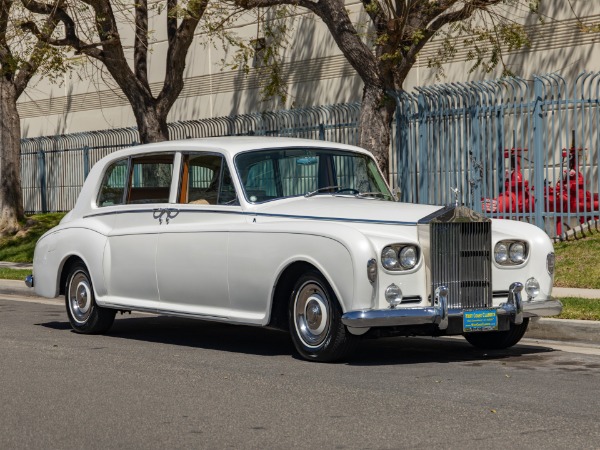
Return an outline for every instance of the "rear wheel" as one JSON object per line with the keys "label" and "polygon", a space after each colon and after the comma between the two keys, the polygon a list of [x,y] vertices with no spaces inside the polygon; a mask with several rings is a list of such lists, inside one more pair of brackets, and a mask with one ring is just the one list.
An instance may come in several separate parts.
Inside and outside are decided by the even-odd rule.
{"label": "rear wheel", "polygon": [[356,337],[350,334],[341,321],[342,312],[337,299],[324,277],[317,271],[312,270],[299,277],[290,296],[289,311],[289,326],[292,339],[297,350],[302,357],[308,360],[323,362],[332,362],[342,359],[355,347]]}
{"label": "rear wheel", "polygon": [[101,308],[96,303],[93,287],[89,273],[87,269],[83,263],[77,263],[71,267],[67,280],[65,292],[65,299],[67,312],[71,326],[77,333],[94,334],[105,333],[111,327],[115,317],[116,311],[111,309]]}
{"label": "rear wheel", "polygon": [[472,345],[482,349],[503,349],[511,347],[517,344],[524,335],[527,329],[529,321],[529,318],[524,318],[522,324],[517,325],[511,324],[509,330],[503,331],[484,332],[476,333],[469,333],[464,335],[465,339]]}

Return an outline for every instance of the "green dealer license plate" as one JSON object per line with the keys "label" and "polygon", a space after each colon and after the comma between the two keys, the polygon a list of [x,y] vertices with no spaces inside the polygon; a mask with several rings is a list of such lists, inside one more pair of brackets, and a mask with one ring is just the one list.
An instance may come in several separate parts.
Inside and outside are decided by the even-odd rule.
{"label": "green dealer license plate", "polygon": [[496,311],[492,309],[488,309],[484,310],[479,310],[465,311],[463,314],[463,331],[466,332],[489,331],[496,330],[498,329],[498,321]]}

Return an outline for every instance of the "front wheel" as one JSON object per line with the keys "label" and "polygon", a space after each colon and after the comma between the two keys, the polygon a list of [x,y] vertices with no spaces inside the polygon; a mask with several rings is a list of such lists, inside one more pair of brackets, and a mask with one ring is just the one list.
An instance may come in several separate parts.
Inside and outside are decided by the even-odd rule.
{"label": "front wheel", "polygon": [[98,334],[106,332],[112,325],[115,317],[116,311],[111,309],[101,308],[96,303],[93,287],[89,273],[86,267],[81,263],[77,263],[70,270],[67,280],[65,292],[65,299],[67,312],[71,326],[77,333],[92,334]]}
{"label": "front wheel", "polygon": [[318,271],[309,271],[301,276],[296,283],[290,297],[289,310],[289,321],[291,337],[296,348],[300,355],[307,360],[323,362],[332,362],[342,359],[353,350],[356,342],[356,337],[350,334],[341,321],[342,312],[337,299],[324,277]]}
{"label": "front wheel", "polygon": [[522,323],[518,325],[511,324],[509,330],[503,331],[482,332],[476,333],[469,333],[464,335],[465,339],[472,345],[478,348],[489,350],[498,349],[503,349],[511,347],[517,344],[524,335],[527,329],[529,321],[529,318],[524,318]]}

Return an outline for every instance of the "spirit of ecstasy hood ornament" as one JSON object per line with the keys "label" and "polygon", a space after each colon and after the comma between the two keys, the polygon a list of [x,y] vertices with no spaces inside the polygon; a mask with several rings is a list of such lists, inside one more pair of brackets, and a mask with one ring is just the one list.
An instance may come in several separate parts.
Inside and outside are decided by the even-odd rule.
{"label": "spirit of ecstasy hood ornament", "polygon": [[460,189],[459,191],[458,187],[452,187],[450,188],[453,192],[455,197],[455,206],[459,206],[459,199]]}

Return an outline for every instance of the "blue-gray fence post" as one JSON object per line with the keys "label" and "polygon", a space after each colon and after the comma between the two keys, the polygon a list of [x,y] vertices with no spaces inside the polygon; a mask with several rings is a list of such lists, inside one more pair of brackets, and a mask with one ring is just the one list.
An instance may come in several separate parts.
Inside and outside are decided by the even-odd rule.
{"label": "blue-gray fence post", "polygon": [[483,152],[481,148],[480,129],[480,125],[479,120],[481,115],[482,105],[481,107],[482,100],[475,91],[471,95],[475,97],[475,105],[469,105],[469,109],[471,120],[471,147],[469,151],[470,174],[469,177],[469,192],[467,196],[468,201],[467,206],[481,213],[481,194],[482,164],[481,164]]}
{"label": "blue-gray fence post", "polygon": [[405,138],[406,127],[402,127],[400,118],[401,112],[399,98],[395,95],[396,107],[395,115],[396,129],[395,143],[396,165],[396,185],[399,192],[399,200],[402,199],[405,194],[405,187],[403,182],[406,178],[403,173],[406,169],[407,165],[405,159],[405,152],[408,151],[408,146],[401,146],[401,138]]}
{"label": "blue-gray fence post", "polygon": [[323,123],[319,123],[318,129],[319,133],[319,140],[325,140],[325,127]]}
{"label": "blue-gray fence post", "polygon": [[429,181],[428,183],[429,170],[427,150],[427,135],[426,101],[423,94],[419,92],[418,99],[418,118],[419,128],[418,132],[419,140],[418,144],[419,148],[419,159],[420,175],[418,179],[418,186],[419,188],[415,202],[420,203],[429,203]]}
{"label": "blue-gray fence post", "polygon": [[533,156],[534,162],[534,175],[535,209],[534,220],[537,227],[544,229],[543,213],[544,203],[544,185],[544,151],[543,140],[544,136],[543,99],[543,82],[537,77],[534,82],[534,93],[535,99],[533,107],[533,121],[534,131],[533,142],[534,152]]}
{"label": "blue-gray fence post", "polygon": [[83,150],[83,162],[84,180],[86,179],[89,173],[89,147],[84,145]]}
{"label": "blue-gray fence post", "polygon": [[40,149],[38,152],[38,178],[40,189],[41,209],[43,213],[48,212],[47,207],[47,195],[46,176],[46,172],[45,155],[44,151]]}
{"label": "blue-gray fence post", "polygon": [[488,195],[493,194],[494,196],[499,194],[499,192],[503,187],[505,173],[504,163],[505,165],[504,152],[505,145],[504,142],[504,124],[506,111],[504,107],[504,103],[497,107],[496,121],[496,128],[497,132],[496,137],[497,145],[496,149],[497,153],[496,166],[496,190],[490,191],[488,189]]}

